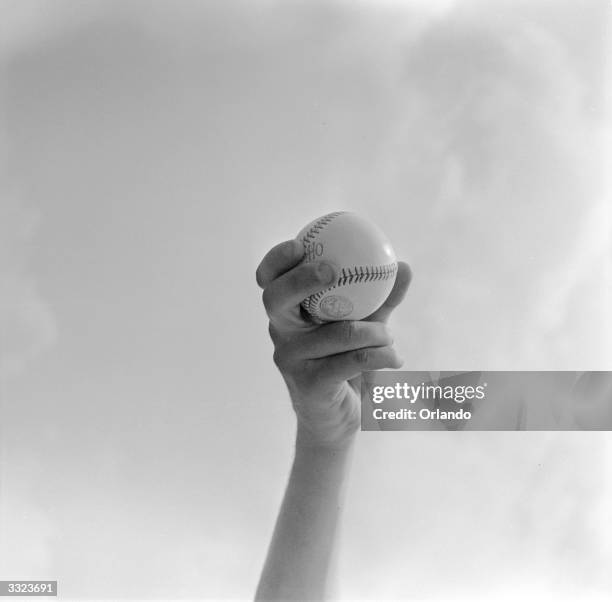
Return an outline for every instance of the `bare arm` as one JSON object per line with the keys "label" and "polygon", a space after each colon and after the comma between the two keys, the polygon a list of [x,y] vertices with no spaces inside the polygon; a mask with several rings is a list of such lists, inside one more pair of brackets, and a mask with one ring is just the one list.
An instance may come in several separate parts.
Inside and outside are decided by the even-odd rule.
{"label": "bare arm", "polygon": [[257,281],[264,290],[263,299],[270,321],[269,331],[275,348],[274,359],[287,385],[297,420],[297,433],[293,466],[256,594],[256,600],[323,600],[329,595],[330,571],[354,440],[360,424],[360,405],[358,379],[361,371],[401,367],[401,362],[393,347],[393,340],[385,323],[392,311],[403,299],[410,280],[410,269],[401,262],[395,286],[382,308],[365,320],[314,324],[301,314],[299,304],[307,296],[327,287],[335,277],[333,265],[327,276],[316,263],[301,264],[303,248],[293,240],[273,247],[257,269]]}
{"label": "bare arm", "polygon": [[323,600],[328,596],[329,574],[352,450],[352,441],[338,448],[301,445],[298,437],[292,470],[256,595],[256,600]]}

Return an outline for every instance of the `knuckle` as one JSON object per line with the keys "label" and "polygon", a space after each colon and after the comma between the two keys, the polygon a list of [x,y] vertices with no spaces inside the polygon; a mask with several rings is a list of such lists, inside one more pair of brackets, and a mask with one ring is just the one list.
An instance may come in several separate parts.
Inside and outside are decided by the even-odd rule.
{"label": "knuckle", "polygon": [[387,324],[382,323],[380,327],[381,329],[381,333],[383,341],[388,345],[392,345],[393,343],[393,336]]}
{"label": "knuckle", "polygon": [[384,353],[381,354],[381,360],[382,367],[389,368],[397,368],[401,363],[397,354],[393,347],[389,346],[383,349]]}
{"label": "knuckle", "polygon": [[339,327],[340,331],[340,335],[343,342],[347,344],[354,340],[356,336],[356,327],[355,322],[351,321],[342,321]]}
{"label": "knuckle", "polygon": [[280,368],[285,365],[284,364],[284,354],[277,348],[276,348],[273,353],[273,360],[275,365],[279,368]]}
{"label": "knuckle", "polygon": [[272,292],[269,288],[265,288],[262,293],[262,302],[265,309],[268,314],[270,314],[272,310],[273,306],[273,296]]}
{"label": "knuckle", "polygon": [[369,344],[373,346],[389,345],[392,344],[392,338],[389,330],[386,324],[379,322],[368,323],[368,335],[367,339]]}
{"label": "knuckle", "polygon": [[283,259],[288,262],[294,260],[299,251],[299,247],[298,242],[294,239],[288,240],[282,243],[281,251]]}
{"label": "knuckle", "polygon": [[255,276],[256,282],[258,286],[263,287],[263,280],[262,269],[261,265],[256,269]]}
{"label": "knuckle", "polygon": [[370,350],[366,348],[361,348],[363,349],[358,349],[353,352],[353,357],[357,364],[361,365],[365,365],[370,361],[371,354]]}
{"label": "knuckle", "polygon": [[273,354],[273,359],[274,363],[280,371],[284,373],[293,371],[293,368],[296,364],[295,353],[290,343],[284,342],[276,342]]}
{"label": "knuckle", "polygon": [[287,371],[289,366],[291,363],[290,359],[290,355],[285,347],[281,345],[277,345],[273,353],[273,359],[274,363],[281,372]]}

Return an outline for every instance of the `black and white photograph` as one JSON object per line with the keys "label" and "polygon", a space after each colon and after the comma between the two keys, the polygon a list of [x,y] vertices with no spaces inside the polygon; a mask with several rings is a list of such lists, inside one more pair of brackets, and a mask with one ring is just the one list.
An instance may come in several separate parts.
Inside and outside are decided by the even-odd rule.
{"label": "black and white photograph", "polygon": [[602,602],[612,599],[612,9],[611,0],[0,0],[0,599],[85,601]]}

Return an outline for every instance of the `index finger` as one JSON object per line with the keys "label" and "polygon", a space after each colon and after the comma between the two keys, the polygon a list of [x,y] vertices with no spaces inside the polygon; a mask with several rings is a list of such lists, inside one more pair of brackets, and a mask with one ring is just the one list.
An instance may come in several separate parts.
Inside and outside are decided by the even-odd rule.
{"label": "index finger", "polygon": [[296,239],[292,239],[280,243],[273,247],[264,257],[260,263],[256,271],[256,279],[257,283],[261,288],[265,288],[270,282],[297,265],[303,258],[304,252],[302,243]]}

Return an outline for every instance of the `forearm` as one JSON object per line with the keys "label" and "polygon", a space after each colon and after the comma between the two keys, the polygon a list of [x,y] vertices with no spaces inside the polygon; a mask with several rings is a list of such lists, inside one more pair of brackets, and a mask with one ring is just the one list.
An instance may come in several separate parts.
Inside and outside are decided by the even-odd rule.
{"label": "forearm", "polygon": [[302,443],[298,432],[293,466],[256,595],[256,600],[323,600],[326,596],[331,563],[353,446],[353,439],[336,448],[309,446]]}

